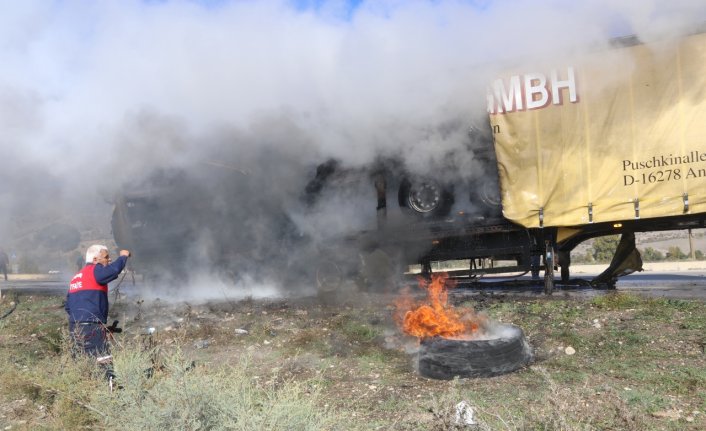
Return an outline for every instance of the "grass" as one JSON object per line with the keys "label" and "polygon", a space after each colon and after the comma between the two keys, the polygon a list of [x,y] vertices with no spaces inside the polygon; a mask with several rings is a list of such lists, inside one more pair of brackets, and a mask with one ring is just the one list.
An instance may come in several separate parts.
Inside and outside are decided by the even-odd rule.
{"label": "grass", "polygon": [[[416,430],[455,430],[455,407],[464,400],[474,409],[478,430],[694,430],[706,428],[706,356],[703,350],[706,305],[699,301],[642,298],[638,296],[612,293],[589,299],[543,298],[485,301],[482,307],[491,317],[523,327],[538,358],[530,367],[496,378],[438,381],[421,378],[414,371],[413,347],[389,326],[389,308],[369,306],[360,308],[308,306],[308,315],[254,301],[232,305],[229,320],[220,319],[217,310],[203,313],[194,307],[180,324],[146,322],[150,309],[144,304],[138,325],[159,328],[150,342],[127,329],[114,349],[115,367],[122,389],[111,393],[91,361],[73,360],[68,354],[61,298],[22,297],[17,311],[0,323],[0,424],[17,429],[169,429]],[[664,411],[681,411],[677,420],[660,416]],[[209,339],[209,347],[195,349],[195,340]],[[248,327],[248,335],[234,335],[234,329]],[[568,345],[577,351],[571,356],[564,352]],[[130,316],[122,323],[130,329]]]}
{"label": "grass", "polygon": [[[36,318],[43,310],[44,300],[36,301],[30,300],[25,303],[24,312],[5,322],[0,331],[0,385],[3,389],[0,395],[0,424],[8,416],[27,429],[213,429],[258,430],[283,429],[314,430],[331,428],[333,415],[330,410],[320,408],[321,395],[313,380],[270,379],[262,383],[252,379],[250,365],[246,360],[222,366],[196,366],[178,346],[168,349],[159,346],[148,349],[137,339],[124,341],[113,349],[114,365],[122,389],[110,392],[102,373],[88,358],[71,358],[66,338],[52,334],[49,343],[35,335],[46,328],[46,322]],[[51,328],[60,323],[61,315],[56,315]],[[44,412],[44,418],[36,419],[37,411]],[[5,343],[9,338],[20,342]],[[198,327],[196,335],[204,335]],[[25,337],[32,342],[25,343]]]}
{"label": "grass", "polygon": [[354,342],[369,343],[376,339],[380,334],[380,330],[369,325],[353,321],[349,321],[344,324],[341,329],[344,334],[351,340]]}
{"label": "grass", "polygon": [[136,345],[114,350],[115,368],[122,389],[111,392],[101,374],[89,361],[72,361],[66,353],[54,357],[52,362],[65,363],[64,367],[52,370],[49,362],[41,364],[35,369],[13,370],[3,373],[1,380],[5,397],[27,399],[30,403],[26,411],[14,411],[17,416],[31,416],[38,406],[46,406],[52,414],[47,426],[65,429],[102,427],[108,429],[219,429],[252,430],[287,429],[315,430],[327,428],[332,420],[331,413],[318,407],[320,394],[309,381],[281,381],[276,384],[260,384],[249,376],[248,363],[244,362],[234,366],[214,367],[194,367],[191,361],[179,350],[161,355],[155,364],[153,351],[142,351]]}
{"label": "grass", "polygon": [[592,305],[600,309],[613,310],[624,310],[634,308],[640,305],[648,304],[653,300],[646,300],[635,295],[626,293],[610,292],[609,294],[594,297],[591,301]]}
{"label": "grass", "polygon": [[316,407],[321,394],[307,381],[301,382],[285,381],[277,383],[261,384],[251,379],[247,362],[225,367],[195,367],[179,350],[160,359],[157,369],[151,377],[144,371],[152,367],[149,352],[137,353],[129,349],[125,354],[117,355],[115,369],[119,376],[126,376],[123,382],[125,388],[114,393],[98,392],[93,402],[97,405],[106,407],[103,421],[108,428],[119,429],[221,429],[248,430],[287,429],[321,429],[327,427],[332,418],[329,412]]}

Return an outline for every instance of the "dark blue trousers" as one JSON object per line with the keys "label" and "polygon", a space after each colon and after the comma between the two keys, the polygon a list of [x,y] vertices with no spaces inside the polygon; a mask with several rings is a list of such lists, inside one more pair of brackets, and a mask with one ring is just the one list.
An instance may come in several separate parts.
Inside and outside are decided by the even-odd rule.
{"label": "dark blue trousers", "polygon": [[96,358],[102,356],[109,355],[109,349],[107,343],[107,332],[103,323],[81,322],[70,324],[69,328],[72,342],[73,342],[74,353],[86,354]]}

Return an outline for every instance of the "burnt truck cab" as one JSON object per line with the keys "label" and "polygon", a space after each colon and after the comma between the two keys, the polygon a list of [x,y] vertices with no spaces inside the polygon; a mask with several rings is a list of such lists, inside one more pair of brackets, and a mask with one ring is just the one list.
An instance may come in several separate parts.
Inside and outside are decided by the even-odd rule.
{"label": "burnt truck cab", "polygon": [[[532,231],[503,218],[495,156],[489,133],[474,127],[469,130],[468,144],[458,151],[465,151],[464,160],[470,155],[476,172],[462,172],[452,169],[444,170],[440,175],[416,173],[405,165],[403,158],[385,157],[364,168],[347,168],[340,161],[332,159],[320,164],[306,188],[305,201],[314,208],[318,200],[362,178],[368,183],[369,213],[376,214],[374,226],[370,229],[355,233],[355,239],[363,255],[381,251],[399,267],[418,264],[424,274],[430,272],[432,262],[468,260],[466,269],[454,271],[457,276],[474,277],[486,274],[539,270],[541,257],[545,252],[545,238],[555,237],[555,230]],[[450,153],[445,156],[450,161],[460,158],[458,154]]]}
{"label": "burnt truck cab", "polygon": [[[420,265],[422,274],[431,274],[433,262],[464,261],[467,267],[451,272],[452,277],[474,281],[487,274],[503,274],[531,272],[534,279],[542,269],[545,277],[531,283],[543,285],[545,292],[551,293],[555,283],[554,271],[560,271],[556,280],[564,284],[588,284],[596,288],[613,288],[618,277],[642,270],[642,261],[635,244],[635,233],[698,228],[706,227],[706,214],[688,214],[688,207],[682,216],[640,219],[594,223],[565,227],[547,226],[528,228],[506,219],[503,215],[497,163],[492,143],[487,139],[484,145],[468,148],[480,169],[476,175],[456,175],[454,180],[446,180],[429,175],[417,175],[405,167],[401,159],[384,158],[365,168],[347,168],[338,160],[329,160],[319,165],[313,178],[306,187],[305,201],[312,206],[330,189],[343,188],[355,181],[350,178],[363,178],[368,183],[369,211],[377,214],[374,228],[357,232],[345,240],[355,242],[361,253],[379,259],[381,253],[395,265],[398,271],[409,265]],[[603,273],[591,280],[572,280],[570,275],[571,253],[581,242],[592,238],[618,234],[623,236],[611,262]]]}
{"label": "burnt truck cab", "polygon": [[[340,239],[355,244],[362,257],[362,266],[371,265],[370,259],[383,259],[398,271],[405,271],[408,265],[420,265],[422,275],[430,275],[434,262],[465,261],[467,267],[449,272],[452,277],[473,283],[488,274],[511,274],[531,272],[534,277],[543,270],[543,278],[527,282],[543,286],[545,293],[551,293],[555,287],[555,270],[559,272],[556,282],[568,285],[589,285],[595,288],[614,288],[618,277],[642,270],[642,260],[635,244],[635,233],[700,228],[706,227],[706,214],[686,214],[682,216],[595,223],[580,226],[528,228],[512,222],[503,217],[495,162],[490,152],[478,152],[485,167],[485,179],[482,183],[451,184],[428,177],[415,176],[403,168],[400,161],[386,159],[367,169],[347,169],[333,159],[318,166],[315,176],[307,187],[305,200],[311,205],[329,188],[345,187],[354,177],[367,179],[370,191],[369,208],[377,213],[375,227]],[[621,234],[621,240],[609,265],[601,274],[591,280],[570,279],[571,252],[580,243],[592,238]]]}
{"label": "burnt truck cab", "polygon": [[176,172],[158,172],[147,181],[137,184],[130,184],[114,197],[114,206],[111,223],[114,238],[118,247],[131,250],[133,258],[130,262],[132,269],[149,277],[169,274],[175,278],[179,278],[188,270],[190,245],[197,241],[198,233],[193,227],[200,225],[198,208],[204,207],[198,198],[204,193]]}
{"label": "burnt truck cab", "polygon": [[286,269],[289,251],[304,240],[282,207],[275,204],[264,203],[245,192],[253,187],[245,175],[233,171],[213,170],[197,175],[178,169],[156,171],[147,179],[136,184],[126,185],[115,198],[111,224],[116,245],[131,250],[134,258],[130,262],[132,269],[148,278],[179,284],[187,282],[192,275],[206,274],[231,280],[243,272],[253,277],[269,275],[281,267]]}
{"label": "burnt truck cab", "polygon": [[[643,268],[635,243],[635,233],[702,228],[706,219],[706,155],[703,149],[705,99],[688,95],[704,94],[706,81],[690,78],[702,75],[705,59],[701,51],[706,39],[703,29],[643,44],[633,37],[612,41],[613,49],[587,49],[584,54],[549,63],[528,59],[520,61],[488,85],[487,100],[488,126],[471,130],[469,151],[479,163],[479,175],[464,176],[469,172],[459,171],[446,176],[443,170],[420,176],[401,164],[402,157],[371,172],[371,186],[377,193],[378,228],[369,234],[372,243],[399,250],[405,261],[420,263],[429,270],[428,261],[470,259],[469,275],[476,272],[473,261],[507,259],[516,263],[501,270],[536,269],[538,260],[544,261],[545,288],[551,291],[555,266],[561,266],[561,280],[569,281],[570,253],[582,240],[619,233],[623,235],[610,266],[591,283],[613,285],[617,277]],[[502,206],[484,207],[481,181],[486,177],[496,180],[495,189],[502,192]],[[604,67],[619,58],[632,66],[618,71]],[[673,91],[677,81],[685,84],[683,91]],[[502,271],[496,267],[482,272]],[[473,139],[478,130],[482,139]]]}

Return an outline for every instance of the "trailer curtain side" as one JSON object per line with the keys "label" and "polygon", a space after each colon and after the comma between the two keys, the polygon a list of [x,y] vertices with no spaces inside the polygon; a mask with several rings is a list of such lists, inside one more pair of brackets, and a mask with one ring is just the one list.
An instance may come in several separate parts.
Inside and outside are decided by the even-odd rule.
{"label": "trailer curtain side", "polygon": [[566,59],[566,63],[519,69],[498,79],[489,87],[488,104],[498,163],[504,217],[527,227],[576,226],[590,223],[693,214],[706,212],[706,32],[681,38],[606,50]]}

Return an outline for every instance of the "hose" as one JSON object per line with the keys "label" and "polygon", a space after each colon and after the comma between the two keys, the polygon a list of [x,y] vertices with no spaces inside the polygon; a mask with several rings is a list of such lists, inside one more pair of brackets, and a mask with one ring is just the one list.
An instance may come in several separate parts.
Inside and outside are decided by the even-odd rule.
{"label": "hose", "polygon": [[14,297],[14,299],[12,307],[1,316],[0,315],[0,320],[1,320],[7,317],[14,312],[17,307],[18,302],[19,303],[17,294],[15,294]]}
{"label": "hose", "polygon": [[123,272],[123,274],[117,285],[113,289],[114,298],[114,302],[117,302],[119,297],[119,288],[122,283],[128,272],[128,271],[127,267]]}

